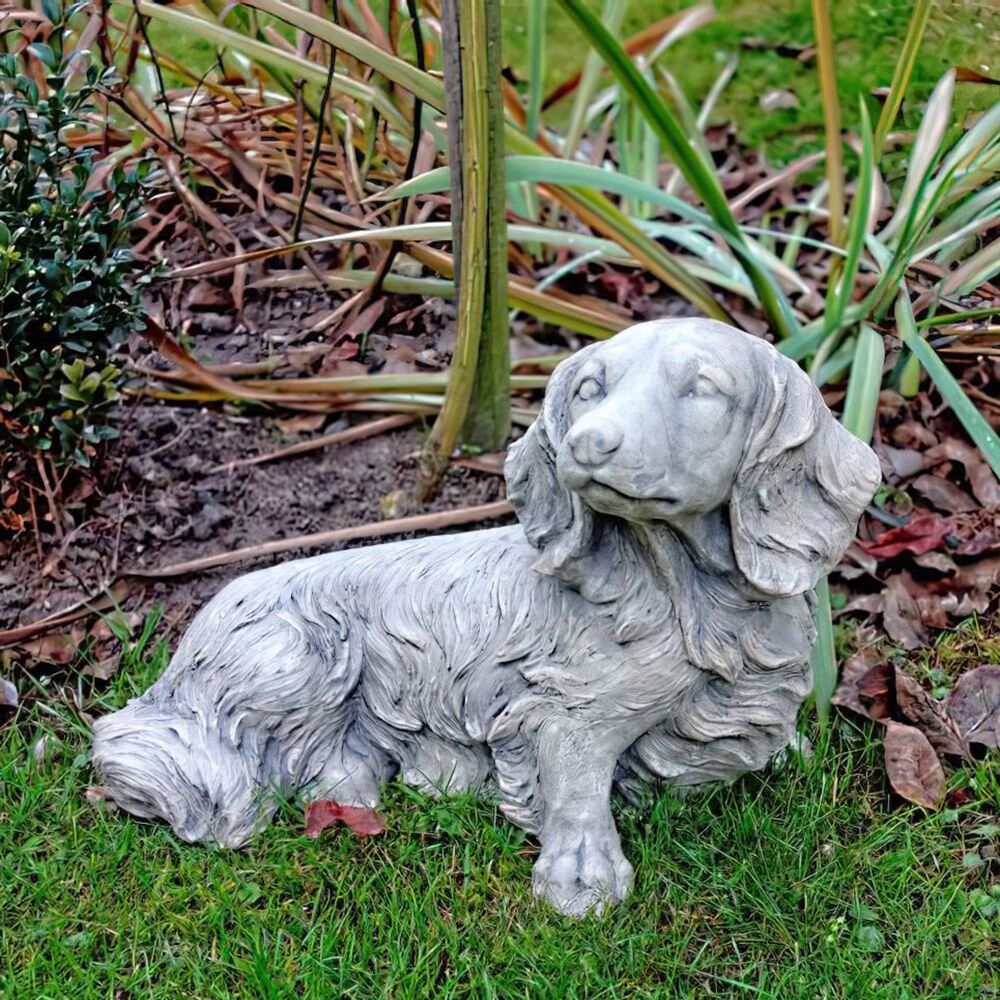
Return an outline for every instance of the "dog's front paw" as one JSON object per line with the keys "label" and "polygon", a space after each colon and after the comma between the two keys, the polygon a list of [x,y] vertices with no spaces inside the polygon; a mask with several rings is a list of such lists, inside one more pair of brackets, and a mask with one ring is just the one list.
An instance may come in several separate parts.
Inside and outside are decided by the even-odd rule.
{"label": "dog's front paw", "polygon": [[575,831],[546,842],[533,869],[533,887],[535,895],[545,899],[558,910],[567,915],[581,917],[591,912],[599,915],[607,905],[621,901],[629,894],[633,879],[633,869],[622,852],[617,831],[606,832]]}

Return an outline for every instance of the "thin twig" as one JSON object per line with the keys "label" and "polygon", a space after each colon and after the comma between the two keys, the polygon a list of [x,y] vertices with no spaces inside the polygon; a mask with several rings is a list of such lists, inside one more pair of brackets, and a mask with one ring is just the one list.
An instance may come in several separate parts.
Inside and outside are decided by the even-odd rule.
{"label": "thin twig", "polygon": [[127,595],[128,587],[124,580],[116,580],[113,584],[101,589],[98,593],[84,598],[57,612],[31,623],[0,632],[0,648],[19,643],[57,627],[74,622],[92,613],[97,613],[122,602]]}
{"label": "thin twig", "polygon": [[[292,242],[298,242],[306,205],[311,188],[321,152],[324,123],[333,82],[337,56],[337,49],[331,44],[328,71],[317,117],[316,137],[310,160],[300,194],[299,201],[292,228]],[[339,25],[339,10],[337,0],[332,0],[332,10],[334,23]]]}
{"label": "thin twig", "polygon": [[[403,245],[401,241],[395,239],[390,245],[371,282],[356,310],[358,314],[381,293],[383,283]],[[415,96],[413,107],[413,118],[414,126],[412,140],[406,165],[404,169],[403,182],[410,180],[413,176],[422,133],[420,127],[423,109],[423,101]],[[416,0],[407,0],[408,12],[410,18],[418,68],[423,72],[425,68],[424,47],[419,14],[416,8]],[[409,201],[408,196],[399,200],[394,224],[405,222]]]}
{"label": "thin twig", "polygon": [[36,464],[42,484],[56,536],[61,541],[64,536],[60,513],[53,488],[51,483],[41,455],[35,454]]}
{"label": "thin twig", "polygon": [[415,421],[418,417],[408,414],[399,414],[392,416],[369,421],[341,431],[335,432],[284,447],[271,452],[229,462],[218,465],[209,470],[211,474],[264,463],[286,457],[299,455],[337,444],[344,444],[365,439],[387,431],[407,426]]}
{"label": "thin twig", "polygon": [[158,82],[163,105],[170,127],[174,142],[180,144],[180,138],[167,95],[165,82],[160,64],[154,48],[150,40],[147,29],[147,19],[140,14],[136,4],[135,11],[140,31],[150,56]]}
{"label": "thin twig", "polygon": [[136,568],[122,572],[123,577],[142,579],[162,579],[195,573],[272,554],[301,549],[324,547],[339,542],[434,530],[503,517],[513,512],[513,507],[507,500],[442,512],[418,515],[281,539],[214,555],[153,569]]}

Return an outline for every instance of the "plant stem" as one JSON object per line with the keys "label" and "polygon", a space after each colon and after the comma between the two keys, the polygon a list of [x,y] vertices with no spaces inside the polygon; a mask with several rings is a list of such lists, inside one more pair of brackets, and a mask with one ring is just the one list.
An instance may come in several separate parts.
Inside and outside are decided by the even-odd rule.
{"label": "plant stem", "polygon": [[489,0],[476,0],[464,6],[482,8],[485,21],[485,35],[475,35],[476,46],[467,51],[482,63],[483,73],[479,78],[485,111],[486,137],[486,207],[485,246],[477,249],[477,257],[486,256],[486,287],[476,376],[463,430],[466,442],[489,452],[502,450],[510,433],[510,337],[506,291],[508,275],[504,130],[504,110],[501,87],[502,53],[500,4]]}
{"label": "plant stem", "polygon": [[840,106],[836,78],[834,44],[828,0],[812,0],[812,7],[817,53],[817,61],[823,105],[825,131],[826,175],[828,184],[829,233],[831,242],[838,246],[842,245],[844,233],[844,187]]}
{"label": "plant stem", "polygon": [[[294,219],[291,232],[293,241],[299,240],[304,213],[316,171],[322,147],[323,129],[334,77],[338,50],[331,44],[328,69],[316,122],[316,136]],[[332,1],[332,14],[334,23],[339,25],[339,13],[337,0]]]}
{"label": "plant stem", "polygon": [[[458,297],[457,342],[442,409],[426,442],[421,461],[421,495],[425,500],[436,493],[450,456],[465,431],[465,440],[492,451],[504,445],[510,428],[508,332],[506,326],[506,285],[507,281],[503,139],[503,111],[500,88],[499,6],[491,0],[446,0],[442,7],[443,23],[457,23],[461,78],[461,169],[452,169],[452,178],[461,175],[461,219],[457,271]],[[454,80],[448,82],[450,130],[454,125]],[[454,58],[447,58],[444,66],[454,68]]]}

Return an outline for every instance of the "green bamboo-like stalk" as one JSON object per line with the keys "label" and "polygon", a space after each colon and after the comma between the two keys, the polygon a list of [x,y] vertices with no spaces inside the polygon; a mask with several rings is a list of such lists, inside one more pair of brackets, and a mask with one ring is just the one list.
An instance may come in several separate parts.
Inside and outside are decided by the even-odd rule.
{"label": "green bamboo-like stalk", "polygon": [[505,318],[506,261],[505,196],[502,141],[503,112],[499,94],[500,80],[499,7],[490,0],[446,0],[441,13],[454,24],[457,11],[461,82],[461,157],[462,217],[460,237],[457,342],[443,404],[422,453],[420,491],[425,500],[434,494],[465,426],[470,443],[487,442],[480,447],[501,448],[509,432],[509,349]]}
{"label": "green bamboo-like stalk", "polygon": [[503,450],[510,433],[510,338],[506,290],[508,273],[507,254],[505,155],[504,140],[505,117],[501,86],[502,58],[501,5],[493,0],[464,0],[463,13],[474,26],[484,20],[485,34],[476,32],[463,47],[463,81],[474,74],[465,65],[475,62],[480,70],[475,76],[476,85],[480,88],[479,100],[485,105],[485,144],[486,194],[485,246],[477,249],[477,256],[486,258],[486,283],[478,358],[474,384],[462,434],[466,443],[490,452]]}

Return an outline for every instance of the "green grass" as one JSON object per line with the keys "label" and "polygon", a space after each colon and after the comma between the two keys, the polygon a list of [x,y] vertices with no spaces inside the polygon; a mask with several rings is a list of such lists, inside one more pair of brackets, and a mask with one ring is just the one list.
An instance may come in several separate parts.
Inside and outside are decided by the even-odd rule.
{"label": "green grass", "polygon": [[[815,65],[769,50],[742,49],[740,41],[749,35],[788,45],[809,45],[814,40],[809,0],[716,0],[718,20],[677,43],[663,58],[662,65],[674,72],[692,100],[701,101],[730,55],[738,52],[741,64],[713,114],[713,122],[734,121],[741,141],[779,163],[822,146],[822,107]],[[832,5],[839,90],[847,129],[857,125],[858,97],[890,82],[912,9],[911,0],[840,0]],[[950,66],[963,65],[1000,78],[1000,13],[985,1],[937,0],[918,59],[900,127],[914,127],[919,123],[921,107],[937,80]],[[546,48],[546,90],[563,80],[581,65],[587,45],[558,4],[548,4]],[[170,25],[153,21],[148,28],[155,47],[180,59],[200,75],[215,62],[215,51],[206,41],[183,37]],[[528,0],[503,0],[505,60],[522,81],[527,74],[526,27]],[[692,0],[633,0],[620,35],[625,38],[659,18],[691,5]],[[996,99],[996,87],[959,83],[955,109],[959,121]],[[797,109],[765,113],[759,107],[759,98],[772,89],[793,90],[801,103]],[[568,100],[547,114],[548,121],[561,124],[569,105]],[[413,47],[405,32],[402,41],[404,55]],[[604,0],[586,0],[592,8],[599,11]],[[381,16],[383,2],[372,2],[373,9]]]}
{"label": "green grass", "polygon": [[[972,797],[962,808],[928,816],[910,808],[892,811],[886,799],[878,752],[869,733],[842,722],[825,752],[808,763],[794,758],[775,772],[685,799],[664,793],[649,812],[624,811],[619,817],[626,852],[638,869],[634,897],[605,918],[577,923],[552,913],[530,897],[530,868],[536,849],[490,805],[463,798],[437,802],[394,786],[386,804],[389,832],[370,841],[330,832],[315,842],[303,837],[301,811],[291,805],[247,852],[232,853],[181,844],[164,828],[86,803],[82,791],[96,780],[88,763],[86,733],[65,705],[51,697],[30,703],[0,735],[0,996],[7,998],[375,998],[604,998],[677,997],[860,998],[1000,998],[996,863],[981,859],[1000,800],[996,773],[986,766],[954,778]],[[139,643],[92,711],[97,714],[119,704],[163,669],[165,646]],[[32,746],[47,732],[62,740],[39,764],[32,761]]]}
{"label": "green grass", "polygon": [[[773,44],[808,46],[814,41],[810,0],[714,0],[718,19],[672,46],[660,63],[677,77],[690,98],[700,103],[731,54],[739,54],[739,67],[712,116],[713,123],[734,122],[741,142],[778,162],[822,146],[822,106],[815,61],[803,63],[770,49],[758,50],[741,48],[742,39],[755,36]],[[858,125],[858,95],[869,95],[872,87],[889,86],[912,10],[912,0],[839,0],[831,4],[837,59],[838,86],[847,129]],[[951,66],[964,65],[1000,78],[1000,12],[986,3],[968,3],[963,0],[937,0],[917,61],[901,126],[916,127],[920,119],[920,103],[926,99],[942,74]],[[578,68],[585,50],[583,39],[557,4],[549,4],[547,47],[547,90]],[[619,36],[628,37],[659,18],[690,6],[694,0],[633,0]],[[526,66],[523,7],[531,0],[505,0],[507,58],[523,76]],[[968,112],[983,109],[996,99],[996,88],[960,83],[955,108],[959,122]],[[792,90],[800,100],[798,109],[764,113],[759,106],[759,99],[771,89]],[[587,0],[589,6],[599,11],[604,0]]]}

